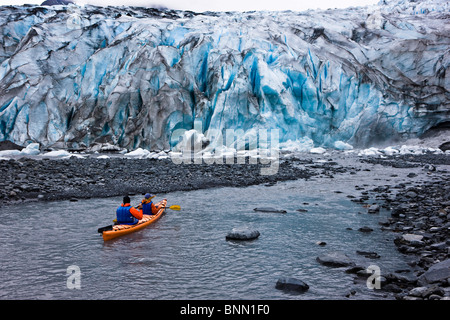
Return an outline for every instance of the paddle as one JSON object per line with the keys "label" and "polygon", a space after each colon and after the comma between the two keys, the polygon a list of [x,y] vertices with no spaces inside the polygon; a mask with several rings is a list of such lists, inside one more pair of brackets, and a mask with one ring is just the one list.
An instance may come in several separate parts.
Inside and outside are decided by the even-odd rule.
{"label": "paddle", "polygon": [[[182,209],[181,208],[179,205],[174,205],[167,207],[166,205],[165,209],[170,209],[178,211]],[[137,208],[137,207],[138,206],[134,207]]]}
{"label": "paddle", "polygon": [[[113,226],[114,225],[109,225],[104,227],[98,228],[98,233],[104,233],[102,232],[107,231],[112,230]],[[181,209],[182,208],[178,205],[173,205],[168,207],[166,205],[165,209],[169,209],[177,211],[180,211]],[[113,222],[115,222],[118,220],[114,219]]]}
{"label": "paddle", "polygon": [[166,209],[170,209],[178,211],[182,209],[181,208],[179,205],[171,205],[173,206],[166,207]]}
{"label": "paddle", "polygon": [[102,227],[98,229],[98,233],[103,233],[104,231],[108,231],[113,229],[113,225],[109,225],[109,226]]}

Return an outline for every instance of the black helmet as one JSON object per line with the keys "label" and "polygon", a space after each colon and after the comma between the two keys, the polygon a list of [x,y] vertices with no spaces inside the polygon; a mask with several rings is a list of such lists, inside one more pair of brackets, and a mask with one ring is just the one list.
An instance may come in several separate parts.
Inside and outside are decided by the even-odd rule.
{"label": "black helmet", "polygon": [[125,204],[130,203],[130,199],[129,196],[125,196],[123,199],[123,203]]}

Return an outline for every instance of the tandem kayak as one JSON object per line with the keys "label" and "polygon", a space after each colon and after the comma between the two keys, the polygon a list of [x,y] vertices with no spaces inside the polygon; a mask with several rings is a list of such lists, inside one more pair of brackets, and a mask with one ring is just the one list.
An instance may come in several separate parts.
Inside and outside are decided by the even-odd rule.
{"label": "tandem kayak", "polygon": [[156,205],[161,207],[156,214],[152,215],[143,215],[143,217],[138,223],[134,225],[130,225],[120,224],[114,225],[108,230],[103,231],[102,234],[104,241],[106,241],[128,234],[138,231],[157,221],[165,212],[167,200],[162,200]]}

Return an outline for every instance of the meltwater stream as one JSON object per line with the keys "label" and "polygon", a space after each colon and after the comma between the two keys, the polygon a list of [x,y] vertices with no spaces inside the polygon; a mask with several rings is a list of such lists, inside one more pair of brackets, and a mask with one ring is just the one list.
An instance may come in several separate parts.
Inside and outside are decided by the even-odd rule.
{"label": "meltwater stream", "polygon": [[[0,208],[0,250],[1,260],[0,299],[266,299],[343,299],[351,289],[356,291],[352,299],[391,299],[384,291],[368,289],[364,282],[354,284],[354,275],[346,274],[342,268],[329,268],[318,263],[315,257],[331,251],[341,251],[363,266],[374,264],[380,267],[381,273],[405,268],[406,262],[393,243],[393,234],[380,230],[378,223],[387,213],[367,214],[362,207],[345,196],[354,191],[354,186],[361,183],[361,178],[348,175],[332,179],[302,180],[281,183],[271,186],[254,186],[243,188],[220,188],[157,195],[157,199],[168,198],[168,205],[179,204],[182,211],[168,211],[159,221],[143,230],[105,243],[96,229],[111,223],[116,208],[121,202],[121,197],[114,198],[42,203],[38,202]],[[304,294],[293,294],[275,289],[276,281],[281,277],[293,277],[303,280],[311,287]],[[258,239],[248,242],[225,241],[225,234],[236,226],[248,226],[259,230],[261,235]],[[80,289],[68,289],[67,267],[77,265],[81,273]],[[273,207],[286,210],[287,214],[255,212],[255,207]],[[356,250],[377,252],[381,258],[372,260],[356,254]],[[373,227],[374,232],[364,233],[357,230],[363,226]],[[141,196],[132,196],[132,202],[137,203]],[[316,245],[318,241],[327,242],[325,246]]]}

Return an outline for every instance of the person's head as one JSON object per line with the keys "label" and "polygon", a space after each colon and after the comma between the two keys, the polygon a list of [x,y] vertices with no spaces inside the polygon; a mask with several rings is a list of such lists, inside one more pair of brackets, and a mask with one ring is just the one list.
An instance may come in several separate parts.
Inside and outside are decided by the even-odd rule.
{"label": "person's head", "polygon": [[149,193],[146,193],[145,195],[145,199],[148,200],[149,200],[155,197],[156,196]]}
{"label": "person's head", "polygon": [[130,203],[131,200],[130,200],[129,196],[125,196],[124,198],[123,196],[123,203],[126,204]]}

